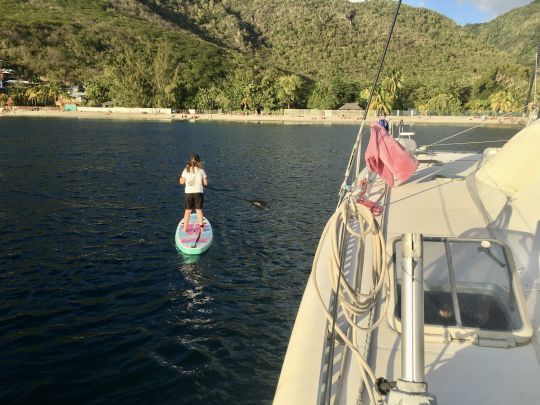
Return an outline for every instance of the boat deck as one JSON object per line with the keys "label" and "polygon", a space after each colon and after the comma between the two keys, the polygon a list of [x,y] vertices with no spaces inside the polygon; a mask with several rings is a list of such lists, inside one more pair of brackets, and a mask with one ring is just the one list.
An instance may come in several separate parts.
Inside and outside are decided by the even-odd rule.
{"label": "boat deck", "polygon": [[[384,206],[383,216],[378,219],[383,228],[388,263],[392,261],[394,241],[405,233],[418,233],[428,237],[500,240],[510,246],[516,257],[515,270],[523,277],[527,268],[534,273],[536,266],[521,262],[531,255],[530,240],[535,241],[534,231],[523,228],[519,239],[506,239],[496,228],[501,221],[496,212],[485,204],[504,204],[495,194],[490,200],[490,190],[479,188],[474,175],[478,166],[483,164],[484,154],[442,152],[432,155],[419,155],[420,165],[415,174],[407,181],[385,192],[384,184],[380,179],[373,182],[370,191],[371,201],[385,195],[381,202]],[[436,396],[439,404],[472,403],[506,404],[511,403],[540,403],[540,391],[532,389],[540,380],[540,304],[538,298],[537,273],[528,275],[529,282],[523,284],[525,296],[520,305],[527,306],[527,319],[532,320],[533,332],[532,342],[486,339],[479,334],[471,339],[471,335],[460,338],[448,335],[430,335],[426,327],[425,344],[425,373],[430,392]],[[332,308],[329,271],[332,239],[337,235],[325,229],[318,248],[313,270],[303,297],[291,338],[274,400],[275,404],[304,403],[327,403],[323,399],[327,390],[327,383],[330,325],[319,302],[315,279],[325,308]],[[383,377],[390,381],[399,380],[401,373],[401,336],[396,326],[395,301],[387,312],[387,317],[373,333],[355,331],[344,322],[342,312],[338,313],[338,324],[353,341],[360,354],[366,358],[376,377]],[[349,350],[345,350],[341,339],[336,339],[331,380],[330,403],[351,404],[370,403],[354,354]],[[370,242],[360,249],[356,238],[350,237],[345,242],[347,247],[343,273],[354,286],[355,278],[361,279],[360,290],[365,293],[372,288],[370,255],[363,256],[363,251],[370,252]],[[510,266],[499,266],[477,249],[477,242],[471,253],[473,264],[481,255],[488,268],[500,269],[504,279]],[[462,266],[469,260],[461,251],[462,269],[474,279],[487,268]],[[366,326],[383,315],[380,306],[358,322]],[[506,210],[507,223],[516,224],[521,219]],[[530,207],[518,211],[515,205],[514,214],[530,213]],[[480,278],[479,289],[485,285]],[[485,308],[477,314],[488,313]],[[443,290],[439,295],[449,294]]]}
{"label": "boat deck", "polygon": [[[405,183],[390,190],[386,206],[385,237],[389,248],[393,239],[405,233],[419,233],[425,236],[435,236],[469,238],[495,238],[489,227],[489,220],[476,194],[473,174],[482,158],[482,154],[438,153],[436,159],[442,161],[444,165],[429,163],[420,165],[416,173]],[[430,392],[436,395],[439,404],[474,403],[506,404],[511,403],[540,403],[540,392],[531,393],[530,387],[540,381],[540,361],[537,343],[509,348],[482,347],[467,341],[453,340],[446,342],[431,341],[430,337],[426,335],[425,348],[425,370]],[[399,378],[401,371],[400,336],[385,321],[375,333],[370,351],[372,355],[371,361],[376,375],[392,380]],[[509,373],[508,370],[523,370],[523,373]]]}
{"label": "boat deck", "polygon": [[[390,224],[386,229],[386,236],[387,240],[406,232],[433,235],[472,237],[487,237],[485,229],[487,223],[478,206],[470,194],[466,176],[472,174],[482,155],[449,154],[438,155],[438,159],[445,162],[444,166],[431,163],[421,163],[417,171],[406,183],[390,189],[387,205],[387,215],[386,224]],[[414,213],[410,210],[414,206]]]}

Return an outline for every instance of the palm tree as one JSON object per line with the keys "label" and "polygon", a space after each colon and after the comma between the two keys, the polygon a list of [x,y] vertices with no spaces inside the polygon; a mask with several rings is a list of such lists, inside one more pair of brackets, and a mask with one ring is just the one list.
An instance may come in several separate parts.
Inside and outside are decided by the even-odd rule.
{"label": "palm tree", "polygon": [[35,106],[37,105],[37,100],[39,99],[40,95],[39,90],[37,85],[33,85],[26,88],[25,93],[26,99]]}
{"label": "palm tree", "polygon": [[386,90],[379,86],[378,85],[374,92],[370,108],[374,109],[378,112],[383,111],[388,114],[390,113],[392,107],[390,95]]}
{"label": "palm tree", "polygon": [[290,109],[291,103],[295,101],[299,89],[300,89],[302,82],[300,77],[295,75],[289,75],[285,76],[281,76],[278,80],[278,87],[277,96],[279,100],[287,104],[287,108]]}
{"label": "palm tree", "polygon": [[496,112],[511,112],[517,108],[517,102],[514,96],[510,92],[506,91],[499,91],[499,92],[492,94],[489,99],[492,110]]}
{"label": "palm tree", "polygon": [[38,95],[38,102],[40,105],[44,105],[46,104],[47,94],[47,89],[44,85],[38,84],[36,87]]}
{"label": "palm tree", "polygon": [[481,99],[473,99],[467,103],[465,107],[469,110],[470,110],[476,113],[482,113],[488,110],[489,105],[489,101]]}
{"label": "palm tree", "polygon": [[397,91],[403,87],[403,75],[401,71],[395,68],[391,71],[390,75],[385,78],[382,83],[382,87],[386,90],[389,95],[390,100],[392,104],[394,103],[397,98]]}
{"label": "palm tree", "polygon": [[21,105],[25,104],[26,99],[25,88],[24,88],[20,86],[15,86],[10,88],[9,94],[12,100],[13,105]]}
{"label": "palm tree", "polygon": [[68,94],[62,86],[57,82],[51,82],[48,86],[46,94],[46,97],[47,101],[51,101],[56,104],[57,103],[61,104],[68,100]]}

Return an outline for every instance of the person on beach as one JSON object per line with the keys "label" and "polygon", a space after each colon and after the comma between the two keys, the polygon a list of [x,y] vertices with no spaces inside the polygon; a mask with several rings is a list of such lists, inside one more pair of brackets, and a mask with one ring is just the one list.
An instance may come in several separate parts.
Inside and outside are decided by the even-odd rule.
{"label": "person on beach", "polygon": [[386,119],[386,114],[383,112],[378,122],[387,132],[389,129],[389,124],[387,120]]}
{"label": "person on beach", "polygon": [[179,185],[185,185],[184,209],[185,207],[183,231],[187,233],[191,213],[194,208],[196,212],[199,226],[201,229],[204,227],[203,218],[204,192],[204,188],[208,183],[207,176],[203,167],[203,163],[198,154],[193,154],[188,161],[179,179]]}

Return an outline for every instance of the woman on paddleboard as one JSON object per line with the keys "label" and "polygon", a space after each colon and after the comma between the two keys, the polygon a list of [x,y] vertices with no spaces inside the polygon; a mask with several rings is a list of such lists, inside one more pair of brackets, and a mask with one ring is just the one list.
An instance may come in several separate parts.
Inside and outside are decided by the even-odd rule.
{"label": "woman on paddleboard", "polygon": [[188,161],[183,171],[179,180],[179,184],[184,185],[185,183],[185,193],[184,206],[185,210],[184,217],[183,231],[187,232],[190,216],[193,209],[196,211],[199,225],[201,229],[204,227],[203,218],[204,192],[204,188],[208,183],[206,174],[203,168],[203,163],[197,154],[193,154]]}

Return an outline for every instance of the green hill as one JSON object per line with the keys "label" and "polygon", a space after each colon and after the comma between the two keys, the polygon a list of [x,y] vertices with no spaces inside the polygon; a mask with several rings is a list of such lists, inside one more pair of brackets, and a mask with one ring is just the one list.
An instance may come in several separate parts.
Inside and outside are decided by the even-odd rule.
{"label": "green hill", "polygon": [[[181,66],[182,80],[196,86],[208,83],[211,78],[224,76],[229,67],[230,52],[204,40],[189,31],[173,26],[141,5],[136,9],[137,15],[130,9],[129,13],[112,7],[108,1],[98,0],[79,1],[75,0],[0,0],[0,7],[3,11],[0,21],[0,58],[11,67],[15,67],[21,76],[26,78],[37,77],[49,81],[60,81],[67,84],[84,83],[91,79],[98,79],[105,74],[106,67],[123,62],[121,56],[127,53],[138,55],[150,52],[165,44],[170,45],[175,57],[170,61]],[[151,76],[156,66],[141,66],[142,76]]]}
{"label": "green hill", "polygon": [[[332,108],[348,101],[361,101],[360,91],[371,85],[396,4],[388,0],[354,3],[344,0],[252,0],[248,2],[239,0],[22,0],[15,1],[0,0],[4,16],[0,21],[0,59],[4,59],[22,75],[70,84],[85,83],[93,103],[111,99],[118,105],[135,106],[163,106],[238,109],[253,109],[263,105],[265,109],[275,109],[287,106]],[[518,59],[511,54],[488,44],[471,27],[463,28],[444,16],[429,10],[402,5],[382,76],[402,77],[400,93],[391,96],[386,108],[403,108],[429,104],[428,100],[437,98],[437,103],[451,104],[454,112],[473,98],[480,98],[485,106],[489,95],[502,89],[504,84],[496,81],[502,62],[508,71],[526,77],[527,73],[515,63]],[[520,84],[514,98],[521,98],[524,85]],[[13,93],[22,101],[24,95]]]}
{"label": "green hill", "polygon": [[484,42],[500,49],[505,50],[516,56],[519,61],[524,64],[529,65],[533,63],[537,47],[540,45],[540,0],[536,0],[525,6],[514,9],[507,13],[496,18],[488,23],[467,25],[465,28],[476,34]]}
{"label": "green hill", "polygon": [[[394,1],[375,1],[363,3],[351,3],[346,0],[277,0],[270,2],[263,0],[244,1],[240,0],[216,0],[209,2],[205,0],[180,1],[174,0],[145,0],[140,2],[149,5],[155,11],[174,24],[195,27],[216,42],[241,51],[254,53],[265,61],[271,61],[281,68],[315,79],[328,79],[338,75],[347,80],[354,80],[364,83],[371,82],[395,7]],[[407,78],[422,82],[451,81],[462,83],[470,83],[498,61],[512,59],[509,55],[482,42],[475,36],[446,17],[426,9],[413,8],[403,5],[389,53],[386,67],[400,67]]]}

